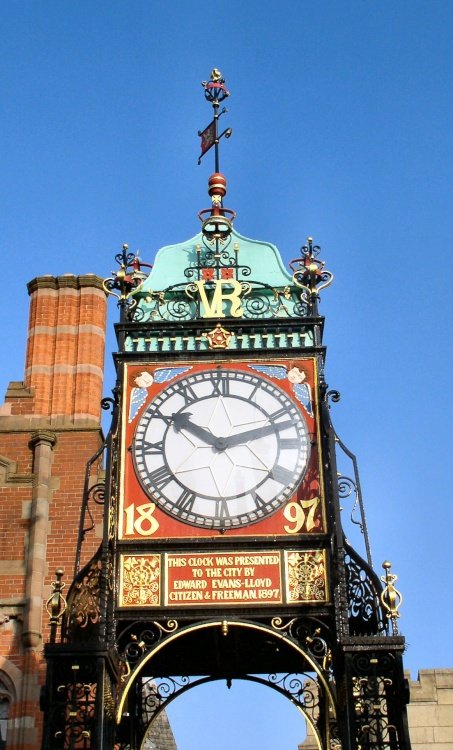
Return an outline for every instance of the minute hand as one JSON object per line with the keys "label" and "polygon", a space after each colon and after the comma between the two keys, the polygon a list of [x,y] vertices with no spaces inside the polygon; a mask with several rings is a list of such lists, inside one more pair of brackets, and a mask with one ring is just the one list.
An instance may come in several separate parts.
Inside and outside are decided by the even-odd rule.
{"label": "minute hand", "polygon": [[289,420],[284,422],[266,425],[266,426],[257,428],[233,435],[225,438],[225,447],[228,448],[249,442],[251,440],[257,439],[287,428],[293,425],[292,421]]}

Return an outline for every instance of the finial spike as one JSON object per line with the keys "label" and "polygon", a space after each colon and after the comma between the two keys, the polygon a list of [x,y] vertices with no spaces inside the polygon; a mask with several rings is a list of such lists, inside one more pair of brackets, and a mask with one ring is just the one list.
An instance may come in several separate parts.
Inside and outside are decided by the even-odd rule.
{"label": "finial spike", "polygon": [[226,128],[219,136],[218,127],[219,117],[227,111],[224,107],[219,113],[219,105],[229,94],[223,77],[219,69],[215,68],[211,71],[210,81],[201,82],[205,92],[205,97],[213,106],[213,119],[203,131],[197,131],[201,139],[201,154],[198,160],[199,165],[203,156],[214,146],[215,150],[215,172],[209,177],[208,192],[211,198],[212,207],[199,212],[199,217],[203,224],[202,229],[203,235],[210,241],[224,241],[232,232],[232,222],[235,217],[234,211],[223,207],[223,199],[226,193],[226,177],[220,173],[219,162],[219,142],[222,137],[229,139],[232,133],[232,128]]}

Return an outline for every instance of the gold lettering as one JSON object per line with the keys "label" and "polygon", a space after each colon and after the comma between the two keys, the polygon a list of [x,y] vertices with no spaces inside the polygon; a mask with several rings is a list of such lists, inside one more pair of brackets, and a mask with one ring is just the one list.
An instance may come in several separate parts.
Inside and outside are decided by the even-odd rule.
{"label": "gold lettering", "polygon": [[218,279],[215,282],[215,288],[210,302],[206,290],[205,282],[201,280],[195,282],[204,310],[202,317],[207,318],[223,318],[226,316],[223,310],[223,303],[229,300],[231,305],[230,314],[233,317],[241,317],[243,313],[240,296],[242,292],[242,285],[236,279],[222,280]]}

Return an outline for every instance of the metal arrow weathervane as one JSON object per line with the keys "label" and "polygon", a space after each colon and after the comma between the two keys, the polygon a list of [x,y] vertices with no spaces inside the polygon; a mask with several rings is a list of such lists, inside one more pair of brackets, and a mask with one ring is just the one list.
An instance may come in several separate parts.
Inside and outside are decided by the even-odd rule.
{"label": "metal arrow weathervane", "polygon": [[206,100],[212,103],[214,114],[213,121],[202,131],[198,131],[198,134],[201,138],[201,154],[198,160],[199,165],[203,156],[214,146],[215,150],[215,172],[219,173],[219,141],[224,136],[228,139],[232,133],[232,128],[226,128],[222,133],[218,134],[218,122],[221,115],[228,111],[224,108],[219,112],[219,104],[230,95],[225,85],[225,81],[221,73],[218,69],[214,68],[211,74],[210,81],[202,81]]}

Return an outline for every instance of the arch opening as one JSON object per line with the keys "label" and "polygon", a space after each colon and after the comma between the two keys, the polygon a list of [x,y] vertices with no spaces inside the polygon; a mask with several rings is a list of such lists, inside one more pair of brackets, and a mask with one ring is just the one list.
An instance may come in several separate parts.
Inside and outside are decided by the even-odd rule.
{"label": "arch opening", "polygon": [[[183,747],[195,742],[197,736],[205,738],[206,746],[212,746],[214,738],[216,747],[234,747],[240,750],[242,738],[245,746],[250,747],[250,736],[254,733],[261,738],[259,747],[263,747],[263,737],[268,743],[269,748],[276,746],[272,739],[287,737],[281,746],[297,747],[303,738],[308,724],[320,750],[324,747],[317,722],[319,718],[319,695],[316,684],[310,675],[246,675],[233,680],[213,679],[209,677],[196,678],[184,684],[163,702],[151,715],[139,750],[150,750],[156,748],[156,739],[166,724],[172,727],[172,734],[180,730],[184,721],[184,733],[188,735]],[[170,689],[166,680],[161,680],[148,687],[147,692],[154,710],[159,700],[159,691],[166,692]],[[187,724],[188,716],[194,726],[189,730]],[[231,697],[239,690],[239,697]],[[186,704],[186,708],[181,707],[182,702]],[[180,746],[179,739],[175,746]]]}
{"label": "arch opening", "polygon": [[[276,617],[270,625],[256,622],[232,620],[211,620],[179,627],[177,621],[169,621],[161,638],[147,647],[146,640],[150,632],[150,624],[134,623],[134,627],[139,625],[143,628],[139,635],[129,630],[131,650],[126,647],[123,653],[130,655],[129,672],[125,677],[116,722],[121,725],[133,715],[141,717],[142,729],[137,747],[143,747],[143,739],[155,718],[178,696],[194,687],[226,679],[227,686],[238,679],[270,687],[291,701],[309,724],[320,749],[327,746],[331,723],[335,721],[335,705],[330,683],[327,649],[323,657],[312,652],[293,637],[290,626],[294,619],[285,625]],[[154,688],[144,697],[143,684],[153,684]]]}

